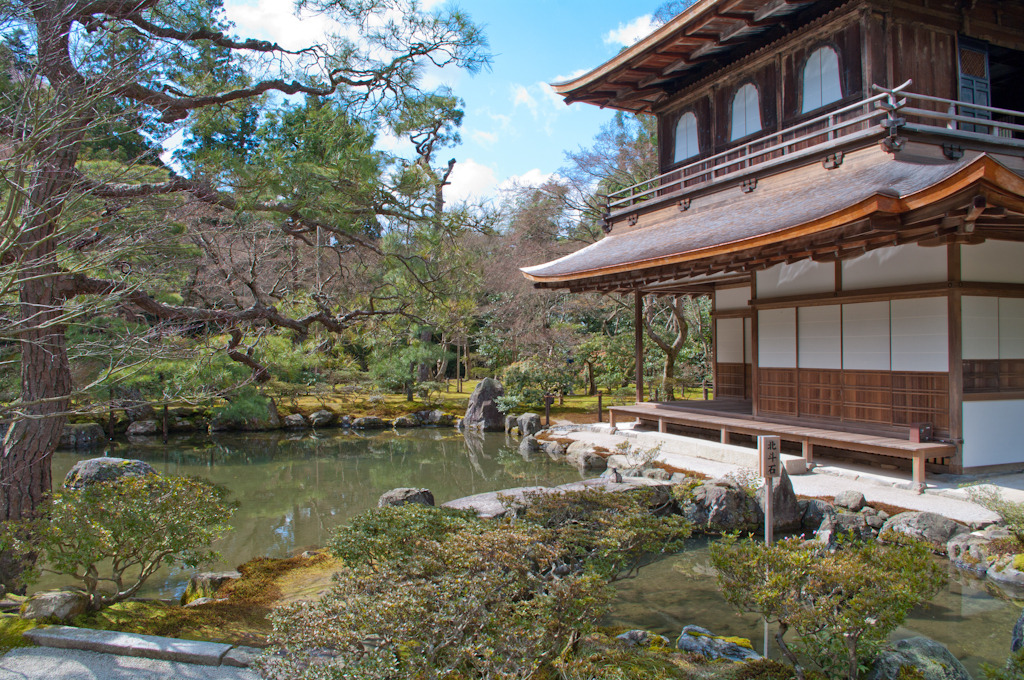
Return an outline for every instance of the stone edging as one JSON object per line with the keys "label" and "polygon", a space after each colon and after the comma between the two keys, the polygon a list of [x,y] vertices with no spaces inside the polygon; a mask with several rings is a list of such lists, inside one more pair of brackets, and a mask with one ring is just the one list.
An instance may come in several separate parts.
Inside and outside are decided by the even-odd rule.
{"label": "stone edging", "polygon": [[262,651],[256,648],[219,643],[188,640],[104,630],[97,630],[65,626],[42,626],[25,632],[23,636],[38,646],[89,651],[133,657],[138,657],[211,666],[249,667],[251,663]]}

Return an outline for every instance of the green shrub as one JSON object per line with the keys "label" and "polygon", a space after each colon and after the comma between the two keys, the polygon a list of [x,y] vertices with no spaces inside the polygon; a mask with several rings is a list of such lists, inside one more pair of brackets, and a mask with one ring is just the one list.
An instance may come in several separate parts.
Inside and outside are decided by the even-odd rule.
{"label": "green shrub", "polygon": [[471,513],[414,505],[368,511],[337,532],[330,542],[330,551],[346,563],[329,592],[319,601],[292,604],[274,613],[272,643],[284,653],[262,658],[259,670],[272,679],[344,677],[383,680],[403,678],[534,678],[570,655],[577,642],[604,613],[610,596],[609,579],[622,572],[635,569],[642,554],[676,547],[689,530],[683,520],[653,517],[648,496],[612,495],[589,491],[550,498],[540,497],[505,520],[481,520]]}
{"label": "green shrub", "polygon": [[1024,503],[1016,502],[1003,498],[998,488],[994,486],[986,484],[966,487],[966,491],[972,501],[998,515],[1012,535],[1017,544],[1024,547]]}
{"label": "green shrub", "polygon": [[986,663],[982,665],[982,671],[986,680],[1024,680],[1024,647],[1011,654],[1003,668],[999,668]]}
{"label": "green shrub", "polygon": [[215,409],[213,415],[213,421],[217,426],[244,429],[255,426],[268,420],[273,405],[272,400],[259,393],[255,388],[246,387],[231,395],[226,404]]}
{"label": "green shrub", "polygon": [[[711,562],[717,571],[719,585],[726,600],[742,611],[758,613],[779,625],[775,640],[801,680],[805,677],[803,663],[811,663],[831,678],[855,679],[885,644],[888,634],[898,626],[913,607],[931,598],[943,584],[946,572],[931,558],[929,547],[916,543],[883,546],[875,542],[848,542],[839,550],[805,547],[799,539],[786,539],[770,546],[750,540],[729,540],[711,545]],[[788,643],[785,637],[791,627],[797,634],[797,640]]]}
{"label": "green shrub", "polygon": [[20,552],[38,555],[37,566],[27,576],[37,578],[40,571],[71,577],[80,583],[78,587],[88,598],[89,608],[95,611],[133,596],[161,564],[181,563],[193,567],[215,558],[209,544],[229,529],[227,522],[234,510],[223,489],[203,480],[150,474],[143,477],[125,476],[115,481],[94,484],[81,489],[55,491],[41,507],[37,518],[28,523],[8,524],[5,528],[5,542]]}

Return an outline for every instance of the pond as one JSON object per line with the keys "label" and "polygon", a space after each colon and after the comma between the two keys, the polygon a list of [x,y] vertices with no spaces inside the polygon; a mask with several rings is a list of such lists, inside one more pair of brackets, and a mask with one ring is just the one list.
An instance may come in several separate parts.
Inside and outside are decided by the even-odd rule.
{"label": "pond", "polygon": [[[162,473],[200,476],[229,488],[240,506],[232,520],[233,531],[216,545],[223,559],[211,569],[229,569],[258,555],[282,557],[325,544],[333,528],[374,506],[382,493],[394,487],[425,487],[431,489],[438,503],[469,495],[519,486],[553,485],[581,479],[579,471],[541,456],[525,461],[516,451],[518,441],[496,433],[468,439],[452,428],[383,433],[371,436],[333,431],[323,434],[220,434],[207,437],[173,438],[167,446],[159,442],[123,444],[108,454],[145,460]],[[760,652],[764,629],[756,615],[737,616],[717,591],[704,539],[693,539],[685,552],[647,566],[637,578],[616,583],[617,593],[608,625],[645,628],[674,638],[685,624],[698,624],[718,634],[749,637]],[[991,593],[988,584],[951,570],[950,584],[932,602],[911,614],[898,636],[926,635],[947,645],[977,679],[981,661],[1001,665],[1008,653],[1010,635],[1021,606]],[[144,596],[179,596],[191,570],[173,569],[160,571],[150,582]],[[53,461],[54,484],[59,484],[81,454],[58,452]],[[54,588],[62,584],[55,581],[39,585]]]}

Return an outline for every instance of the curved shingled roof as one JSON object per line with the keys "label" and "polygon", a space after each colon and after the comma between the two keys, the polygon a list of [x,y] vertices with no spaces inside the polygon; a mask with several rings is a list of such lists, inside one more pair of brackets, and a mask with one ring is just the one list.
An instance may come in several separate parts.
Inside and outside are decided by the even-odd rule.
{"label": "curved shingled roof", "polygon": [[790,182],[744,194],[734,187],[708,198],[708,206],[681,213],[661,223],[613,234],[576,252],[553,261],[521,269],[526,277],[540,285],[560,287],[607,275],[693,261],[752,249],[822,232],[878,214],[900,214],[951,194],[966,182],[988,179],[1010,178],[1012,193],[1024,196],[1024,179],[985,155],[953,162],[916,162],[899,160],[880,152],[847,171],[823,171],[815,175],[813,185]]}

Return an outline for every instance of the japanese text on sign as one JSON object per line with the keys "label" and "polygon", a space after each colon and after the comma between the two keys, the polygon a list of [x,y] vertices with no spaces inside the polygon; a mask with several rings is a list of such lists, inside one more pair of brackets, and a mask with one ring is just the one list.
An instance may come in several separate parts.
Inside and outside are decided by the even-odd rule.
{"label": "japanese text on sign", "polygon": [[776,436],[758,436],[759,461],[760,463],[759,474],[765,478],[781,478],[781,447],[780,438]]}

